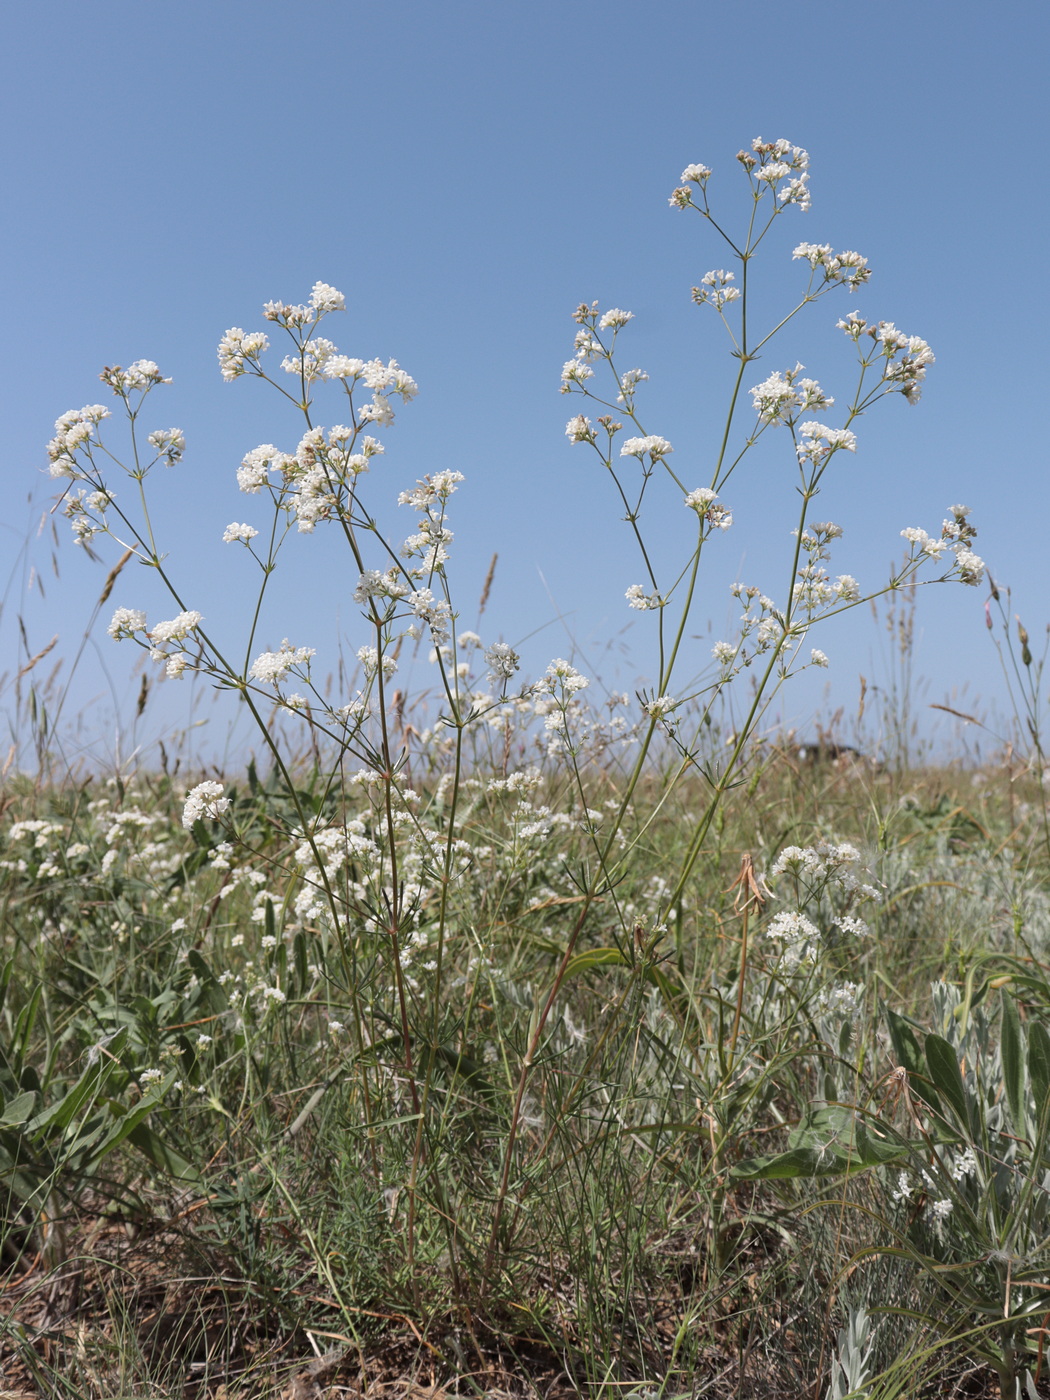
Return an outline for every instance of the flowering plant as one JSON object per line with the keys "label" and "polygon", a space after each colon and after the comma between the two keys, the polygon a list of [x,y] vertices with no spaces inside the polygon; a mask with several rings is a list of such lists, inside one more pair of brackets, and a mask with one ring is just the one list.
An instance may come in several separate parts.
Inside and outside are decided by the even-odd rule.
{"label": "flowering plant", "polygon": [[[717,451],[707,464],[681,466],[672,442],[643,423],[644,370],[621,366],[632,313],[582,302],[560,389],[581,402],[565,431],[570,443],[591,451],[622,502],[643,578],[626,590],[628,607],[652,616],[653,682],[638,700],[614,696],[606,719],[587,706],[588,677],[559,657],[535,683],[510,688],[521,664],[515,645],[461,630],[450,579],[450,502],[464,480],[460,471],[439,469],[396,496],[416,522],[401,541],[379,526],[373,485],[385,453],[383,434],[418,387],[397,361],[349,357],[321,332],[346,303],[335,287],[317,281],[306,304],[266,302],[262,317],[290,346],[277,372],[269,368],[269,332],[227,329],[217,349],[223,379],[258,378],[280,392],[301,419],[297,441],[253,446],[234,470],[251,518],[215,530],[258,571],[259,591],[236,657],[220,646],[195,598],[184,597],[158,541],[144,485],[154,467],[177,467],[187,447],[181,429],[139,430],[151,394],[167,382],[153,361],[106,368],[101,376],[127,417],[132,453],[122,462],[109,441],[103,404],[63,414],[47,451],[78,544],[105,535],[160,576],[177,615],[151,624],[142,608],[121,603],[108,626],[112,638],[139,646],[171,681],[193,671],[242,696],[267,748],[284,797],[271,808],[271,882],[253,896],[273,974],[254,973],[256,1021],[282,1013],[293,981],[305,997],[310,967],[324,966],[327,992],[351,1041],[378,1193],[382,1178],[375,1124],[406,1131],[407,1264],[414,1280],[420,1196],[440,1126],[459,1121],[449,1085],[488,1106],[495,1093],[483,1062],[465,1048],[493,1004],[482,992],[506,919],[500,902],[483,930],[459,906],[497,841],[484,826],[485,803],[507,811],[511,835],[499,838],[503,903],[541,867],[546,884],[522,919],[555,905],[566,918],[543,945],[555,949],[531,988],[527,1032],[504,1058],[504,1124],[497,1151],[470,1149],[485,1188],[466,1180],[463,1195],[487,1201],[487,1229],[464,1247],[454,1227],[447,1244],[453,1272],[464,1248],[489,1282],[499,1275],[527,1196],[558,1132],[569,1130],[593,1060],[553,1106],[538,1138],[530,1085],[544,1056],[572,1036],[564,997],[573,980],[598,965],[626,970],[624,993],[609,1011],[602,1044],[650,987],[677,1019],[689,995],[659,964],[726,795],[742,780],[767,709],[782,683],[800,670],[830,663],[809,641],[810,628],[916,579],[977,584],[983,572],[966,506],[953,506],[937,534],[907,525],[908,558],[887,582],[873,589],[829,568],[841,527],[811,518],[814,499],[858,446],[855,421],[883,398],[917,403],[933,355],[925,341],[850,310],[836,322],[859,366],[852,396],[831,427],[834,399],[795,362],[750,386],[754,362],[806,307],[868,283],[871,271],[861,255],[803,241],[793,251],[803,275],[793,310],[759,331],[748,270],[775,221],[810,208],[808,154],[786,141],[756,142],[737,157],[748,195],[742,233],[728,233],[708,202],[715,178],[707,165],[688,165],[669,202],[722,237],[738,269],[709,271],[691,293],[697,306],[720,321],[737,366]],[[769,433],[781,440],[798,481],[799,512],[785,533],[785,587],[778,596],[738,582],[732,592],[742,611],[735,635],[716,642],[699,683],[681,682],[700,599],[700,565],[735,522],[725,491],[740,482],[749,452]],[[859,854],[841,845],[784,851],[770,876],[794,884],[797,908],[776,914],[767,928],[779,979],[825,1018],[850,1019],[852,990],[820,990],[835,946],[864,932],[853,906],[870,895],[851,873]],[[289,535],[330,535],[344,547],[349,585],[363,622],[357,688],[332,700],[316,679],[314,638],[262,645],[263,608]],[[661,737],[677,757],[661,795],[701,774],[706,784],[674,869],[659,878],[644,916],[619,891],[656,815],[635,808]],[[182,821],[219,869],[251,856],[256,813],[210,779],[187,792]],[[419,741],[424,772],[414,781],[404,696],[394,682],[403,648],[428,643],[439,680],[440,713]],[[661,487],[679,498],[693,535],[686,557],[662,565],[642,531],[644,505]],[[302,791],[272,712],[306,725],[315,753],[331,760],[311,793]],[[741,721],[720,756],[706,742],[718,705],[745,671],[752,681]],[[738,1104],[733,1077],[746,977],[746,932],[731,1045],[718,1076],[722,1143]],[[610,799],[594,758],[613,751],[627,764],[626,780]],[[476,778],[470,746],[490,740],[502,755],[496,778]],[[320,951],[292,977],[288,953],[310,937]],[[450,941],[469,938],[468,973],[451,975]],[[571,863],[546,846],[558,831],[580,842]],[[333,427],[313,421],[322,393],[336,398]],[[530,761],[513,768],[518,722],[526,727]],[[458,1209],[443,1186],[435,1216],[449,1223]],[[132,483],[127,497],[111,483],[114,469]],[[243,1019],[249,998],[243,989],[231,1004]]]}

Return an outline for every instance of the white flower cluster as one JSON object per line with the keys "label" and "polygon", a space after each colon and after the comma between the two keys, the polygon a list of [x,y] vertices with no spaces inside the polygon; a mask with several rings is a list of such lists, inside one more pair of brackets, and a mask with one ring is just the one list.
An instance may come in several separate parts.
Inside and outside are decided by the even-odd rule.
{"label": "white flower cluster", "polygon": [[[817,961],[823,949],[845,937],[858,940],[869,935],[870,930],[864,921],[848,911],[859,902],[880,900],[881,894],[871,884],[862,882],[859,871],[861,856],[856,847],[847,842],[820,841],[809,847],[789,846],[781,851],[764,880],[776,882],[778,877],[788,876],[793,887],[796,905],[806,907],[826,900],[845,905],[846,911],[828,920],[828,932],[822,934],[817,925],[798,908],[776,914],[767,925],[766,936],[780,944],[784,967],[788,970]],[[846,984],[844,988],[827,991],[818,1003],[818,1008],[843,1019],[853,1016],[857,1001],[855,984]]]}
{"label": "white flower cluster", "polygon": [[164,458],[166,466],[171,467],[181,460],[185,450],[185,438],[181,429],[174,428],[166,430],[156,430],[148,435],[148,442],[156,451],[158,460]]}
{"label": "white flower cluster", "polygon": [[834,429],[815,421],[801,423],[798,428],[797,455],[801,466],[807,463],[817,466],[823,466],[832,453],[838,450],[856,451],[856,436],[848,429]]}
{"label": "white flower cluster", "polygon": [[918,527],[908,527],[901,531],[901,536],[913,546],[913,556],[926,555],[938,559],[949,549],[954,556],[954,568],[958,570],[958,578],[962,583],[974,586],[980,583],[984,575],[986,563],[969,548],[978,531],[969,522],[970,509],[964,505],[954,505],[949,508],[952,515],[943,521],[941,535],[937,538],[930,537],[926,531]]}
{"label": "white flower cluster", "polygon": [[709,488],[699,488],[685,495],[684,502],[685,506],[695,511],[701,520],[711,529],[726,531],[733,525],[733,511],[724,504],[717,502],[716,492]]}
{"label": "white flower cluster", "polygon": [[225,543],[241,542],[248,546],[251,540],[257,536],[259,532],[253,527],[247,524],[232,522],[225,528],[222,538]]}
{"label": "white flower cluster", "polygon": [[824,394],[817,381],[809,378],[798,378],[805,366],[797,362],[793,370],[776,371],[749,391],[760,422],[767,425],[793,424],[799,411],[819,412],[825,411],[834,404],[834,399]]}
{"label": "white flower cluster", "polygon": [[295,465],[295,458],[279,451],[271,444],[263,444],[247,453],[237,471],[237,478],[239,489],[246,494],[257,494],[263,486],[269,485],[269,472],[286,472]]}
{"label": "white flower cluster", "polygon": [[303,647],[293,648],[286,638],[278,652],[262,652],[252,664],[249,673],[250,678],[268,684],[277,684],[295,667],[306,665],[316,653],[314,648]]}
{"label": "white flower cluster", "polygon": [[455,537],[446,524],[445,503],[465,478],[457,471],[445,470],[418,482],[414,490],[400,493],[399,504],[412,506],[421,512],[417,533],[406,538],[401,547],[401,555],[406,558],[418,558],[420,563],[408,572],[415,578],[427,577],[444,565],[448,558],[448,547]]}
{"label": "white flower cluster", "polygon": [[643,708],[650,717],[657,720],[664,719],[672,714],[678,703],[675,697],[667,695],[661,695],[643,704]]}
{"label": "white flower cluster", "polygon": [[818,245],[804,242],[799,244],[793,252],[793,258],[807,261],[813,271],[820,269],[825,284],[843,284],[852,291],[871,278],[871,272],[866,259],[854,251],[844,251],[838,254],[833,253],[831,245]]}
{"label": "white flower cluster", "polygon": [[650,435],[629,438],[621,445],[620,457],[632,456],[642,459],[647,456],[654,462],[672,453],[674,447],[664,438],[657,435]]}
{"label": "white flower cluster", "polygon": [[737,158],[758,185],[764,184],[773,190],[781,208],[793,204],[804,211],[809,209],[811,200],[808,184],[809,157],[807,152],[782,138],[772,142],[763,142],[760,137],[752,141],[752,156],[745,152],[740,152]]}
{"label": "white flower cluster", "polygon": [[862,989],[859,983],[847,982],[836,986],[823,988],[818,992],[815,1002],[817,1010],[833,1020],[844,1021],[854,1020],[860,1013],[863,1003]]}
{"label": "white flower cluster", "polygon": [[631,609],[642,611],[658,609],[664,605],[664,601],[658,592],[647,594],[642,584],[636,584],[629,587],[624,594]]}
{"label": "white flower cluster", "polygon": [[222,378],[228,382],[248,372],[261,373],[259,361],[262,354],[269,349],[269,339],[264,332],[246,333],[241,327],[234,327],[227,330],[221,339],[217,351]]}
{"label": "white flower cluster", "polygon": [[841,575],[833,582],[823,564],[830,559],[829,543],[842,536],[842,528],[831,522],[816,522],[801,534],[801,545],[807,561],[799,569],[793,591],[793,600],[803,607],[810,619],[823,608],[856,601],[860,595],[857,580],[851,575]]}
{"label": "white flower cluster", "polygon": [[548,694],[558,697],[571,697],[589,685],[589,680],[564,659],[558,658],[550,662],[543,678],[533,686],[533,693],[538,694]]}
{"label": "white flower cluster", "polygon": [[369,645],[360,647],[356,654],[364,672],[366,679],[370,680],[376,677],[379,672],[381,663],[383,676],[387,679],[397,671],[397,659],[390,655],[383,655],[380,664],[380,657],[376,648]]}
{"label": "white flower cluster", "polygon": [[[294,456],[281,452],[271,444],[263,444],[246,454],[237,472],[238,485],[245,494],[257,494],[264,486],[296,521],[300,533],[311,533],[319,521],[340,513],[345,503],[345,494],[359,475],[368,470],[372,458],[384,452],[383,445],[371,436],[361,436],[358,429],[337,425],[327,430],[319,426],[308,430],[300,440]],[[279,482],[271,483],[271,473],[279,474]]]}
{"label": "white flower cluster", "polygon": [[[807,152],[784,139],[765,143],[760,137],[753,140],[750,151],[741,150],[736,158],[748,174],[757,197],[771,190],[776,201],[776,213],[789,205],[796,205],[803,210],[808,210],[811,202],[808,180],[809,157]],[[686,166],[681,175],[682,184],[672,192],[669,201],[671,207],[681,209],[695,207],[691,185],[697,186],[704,200],[702,213],[706,213],[706,184],[712,171],[703,163]]]}
{"label": "white flower cluster", "polygon": [[142,610],[117,607],[107,628],[108,635],[115,640],[119,640],[134,637],[137,632],[146,630],[146,614]]}
{"label": "white flower cluster", "polygon": [[692,299],[696,305],[711,304],[720,314],[728,303],[735,301],[741,297],[741,290],[729,284],[735,281],[735,273],[722,269],[718,269],[707,272],[702,278],[700,285],[692,288]]}
{"label": "white flower cluster", "polygon": [[568,421],[565,432],[571,443],[585,442],[593,444],[596,440],[593,427],[589,419],[583,415],[578,415]]}
{"label": "white flower cluster", "polygon": [[821,943],[819,929],[799,911],[784,911],[773,916],[766,929],[764,936],[780,944],[785,965],[789,970],[815,962],[819,954]]}
{"label": "white flower cluster", "polygon": [[75,545],[87,545],[96,534],[103,532],[108,528],[105,512],[115,499],[114,494],[106,488],[87,492],[82,489],[68,493],[63,513],[71,522]]}
{"label": "white flower cluster", "polygon": [[221,783],[214,781],[205,781],[192,788],[187,795],[183,811],[182,822],[185,829],[191,828],[196,821],[208,817],[214,820],[219,818],[230,806],[230,800],[223,796],[224,789]]}
{"label": "white flower cluster", "polygon": [[493,643],[484,653],[484,660],[491,670],[493,682],[504,682],[512,677],[520,667],[520,658],[517,652],[509,645],[505,643]]}
{"label": "white flower cluster", "polygon": [[[314,333],[320,320],[330,312],[345,309],[345,297],[337,289],[321,281],[315,283],[308,305],[294,305],[276,301],[265,303],[263,317],[290,332],[296,351],[282,359],[282,370],[298,378],[304,389],[319,380],[340,381],[352,403],[355,388],[360,382],[371,394],[371,401],[356,408],[354,431],[346,430],[347,439],[354,436],[366,423],[390,424],[395,420],[390,398],[396,396],[406,403],[418,393],[416,381],[394,360],[365,360],[340,354],[335,343]],[[218,354],[221,374],[228,382],[248,372],[262,375],[261,358],[270,345],[264,332],[246,333],[236,326],[227,331],[219,343]]]}
{"label": "white flower cluster", "polygon": [[110,416],[110,411],[104,405],[88,405],[78,410],[70,410],[60,416],[55,423],[55,436],[48,442],[49,474],[54,478],[72,479],[81,475],[76,458],[77,451],[90,443],[94,430],[103,418]]}
{"label": "white flower cluster", "polygon": [[182,611],[175,619],[156,624],[148,635],[155,646],[162,646],[168,643],[184,640],[190,632],[196,629],[202,620],[202,614],[195,610]]}
{"label": "white flower cluster", "polygon": [[164,378],[153,360],[140,359],[124,369],[119,366],[107,367],[100,373],[100,379],[111,387],[119,397],[126,398],[130,392],[147,393],[154,385],[171,382],[170,378]]}
{"label": "white flower cluster", "polygon": [[436,599],[429,588],[415,590],[408,599],[408,605],[415,616],[429,626],[432,637],[436,643],[448,642],[451,633],[452,613],[450,604],[442,599]]}
{"label": "white flower cluster", "polygon": [[[833,887],[857,899],[877,902],[881,900],[881,893],[869,883],[862,883],[856,873],[861,861],[860,851],[850,842],[818,841],[815,845],[807,847],[790,846],[783,848],[768,872],[769,879],[786,873],[797,883],[811,890]],[[869,929],[861,920],[844,918],[838,924],[842,931],[860,936],[866,935]]]}
{"label": "white flower cluster", "polygon": [[857,344],[863,334],[878,346],[883,361],[882,382],[886,387],[884,392],[900,392],[912,405],[919,402],[928,366],[935,362],[935,357],[928,343],[920,337],[906,335],[898,330],[892,322],[881,321],[871,325],[855,311],[837,322],[837,327]]}
{"label": "white flower cluster", "polygon": [[397,600],[406,596],[410,590],[395,565],[385,572],[377,570],[365,570],[361,574],[353,595],[356,602],[363,604],[375,598]]}
{"label": "white flower cluster", "polygon": [[649,379],[649,375],[638,367],[622,372],[619,376],[619,391],[617,395],[617,402],[629,410],[633,410],[636,392],[638,385]]}
{"label": "white flower cluster", "polygon": [[[610,360],[611,352],[602,342],[598,332],[613,330],[613,342],[618,332],[634,318],[633,313],[616,308],[600,314],[598,303],[581,303],[573,314],[579,328],[574,337],[574,357],[563,364],[560,389],[562,393],[579,392],[587,393],[586,382],[595,376],[592,364],[596,359]],[[643,370],[636,368],[617,374],[618,401],[628,407],[633,407],[635,392],[639,384],[649,378]],[[565,430],[571,441],[593,441],[587,420],[579,415]]]}

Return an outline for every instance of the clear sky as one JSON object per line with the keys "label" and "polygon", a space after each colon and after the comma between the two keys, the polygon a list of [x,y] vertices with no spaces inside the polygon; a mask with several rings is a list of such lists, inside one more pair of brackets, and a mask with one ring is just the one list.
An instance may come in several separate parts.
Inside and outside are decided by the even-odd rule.
{"label": "clear sky", "polygon": [[[789,251],[801,239],[860,250],[875,268],[867,288],[812,307],[805,328],[784,334],[755,369],[756,380],[799,359],[831,392],[848,393],[851,360],[834,320],[852,307],[926,338],[938,356],[918,408],[895,398],[858,423],[859,451],[829,479],[819,513],[845,526],[834,565],[872,585],[900,555],[905,524],[936,530],[949,503],[969,503],[980,531],[976,544],[1037,638],[1050,618],[1050,568],[1038,524],[1046,507],[1046,180],[1039,134],[1045,130],[1049,10],[1034,3],[710,3],[699,0],[576,0],[375,4],[222,0],[91,4],[5,5],[4,368],[3,666],[8,672],[32,654],[53,637],[68,675],[107,569],[83,558],[58,520],[59,546],[31,534],[53,490],[41,467],[57,414],[103,398],[101,366],[152,357],[174,382],[152,397],[150,426],[181,426],[189,444],[184,462],[154,482],[173,574],[219,636],[235,641],[252,580],[241,550],[220,543],[225,524],[252,516],[234,481],[242,454],[262,441],[293,450],[300,426],[261,383],[220,381],[214,347],[227,326],[261,329],[264,300],[304,301],[318,278],[346,293],[348,313],[327,323],[342,352],[399,359],[421,388],[385,436],[386,458],[370,484],[383,508],[424,472],[455,467],[467,478],[452,506],[454,592],[469,627],[492,553],[500,558],[482,633],[519,643],[533,672],[559,654],[624,690],[651,679],[646,615],[627,610],[623,590],[642,577],[615,499],[588,454],[563,436],[574,402],[557,394],[560,367],[572,352],[572,310],[582,299],[635,312],[626,358],[651,374],[638,403],[647,430],[671,439],[682,476],[704,485],[733,367],[714,315],[690,305],[689,289],[708,268],[730,265],[710,228],[667,207],[686,163],[714,166],[711,203],[731,221],[745,215],[744,182],[732,156],[755,136],[787,138],[811,152],[812,211],[787,211],[766,267],[771,311],[801,274]],[[781,443],[725,493],[737,515],[698,616],[697,668],[732,617],[726,586],[735,577],[783,594],[794,477]],[[351,595],[357,575],[322,533],[296,541],[263,628],[263,640],[316,646],[321,675],[365,640]],[[983,616],[984,589],[927,589],[918,598],[916,670],[928,701],[987,709],[1002,701]],[[64,719],[79,719],[82,743],[105,755],[138,689],[130,651],[105,637],[106,609],[73,674]],[[786,722],[856,703],[859,675],[886,684],[891,647],[871,619],[855,614],[817,639],[833,663],[780,708]],[[110,601],[170,616],[143,571],[128,567]],[[185,722],[191,687],[166,684],[156,723]],[[655,511],[650,527],[673,542],[678,517]]]}

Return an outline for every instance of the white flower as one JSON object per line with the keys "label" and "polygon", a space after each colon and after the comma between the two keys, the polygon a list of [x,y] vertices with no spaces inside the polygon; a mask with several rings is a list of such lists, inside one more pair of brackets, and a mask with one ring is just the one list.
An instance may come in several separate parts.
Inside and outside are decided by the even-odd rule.
{"label": "white flower", "polygon": [[194,787],[187,795],[183,812],[182,823],[185,829],[191,829],[195,822],[207,816],[215,820],[230,807],[230,800],[222,796],[224,789],[221,783],[213,781],[205,781]]}
{"label": "white flower", "polygon": [[168,467],[174,465],[182,458],[185,448],[185,436],[179,428],[168,430],[158,430],[149,434],[148,441],[158,454],[165,456]]}
{"label": "white flower", "polygon": [[581,674],[566,660],[559,658],[549,663],[545,676],[534,688],[539,692],[545,691],[553,695],[560,689],[570,696],[589,685],[589,680]]}
{"label": "white flower", "polygon": [[856,601],[859,597],[859,586],[857,580],[851,575],[845,574],[838,577],[833,587],[834,592],[844,601],[849,602]]}
{"label": "white flower", "polygon": [[573,384],[581,384],[586,380],[594,376],[594,371],[583,361],[575,358],[564,363],[561,377],[562,383],[562,392],[570,392]]}
{"label": "white flower", "polygon": [[726,641],[719,641],[712,647],[712,655],[715,660],[724,665],[732,661],[736,654],[736,648],[733,644]]}
{"label": "white flower", "polygon": [[702,515],[706,512],[707,508],[716,498],[716,493],[709,488],[698,488],[687,495],[683,500],[686,506],[695,510]]}
{"label": "white flower", "polygon": [[783,912],[774,916],[766,931],[766,937],[775,938],[787,944],[803,941],[811,942],[819,938],[819,933],[815,925],[799,912]]}
{"label": "white flower", "polygon": [[860,938],[870,936],[870,926],[863,920],[853,915],[843,915],[835,918],[832,922],[845,934]]}
{"label": "white flower", "polygon": [[829,664],[828,656],[822,651],[815,648],[811,650],[811,664],[821,668],[827,668]]}
{"label": "white flower", "polygon": [[222,377],[228,382],[247,372],[249,368],[257,369],[259,356],[269,348],[268,336],[261,332],[246,334],[241,328],[233,327],[226,331],[219,344],[217,353]]}
{"label": "white flower", "polygon": [[783,373],[776,371],[749,391],[760,422],[771,425],[790,421],[794,415],[794,411],[800,404],[793,386],[794,377],[804,367],[797,364],[795,370]]}
{"label": "white flower", "polygon": [[223,535],[223,542],[242,542],[246,544],[260,533],[254,528],[247,524],[232,522],[226,528]]}
{"label": "white flower", "polygon": [[956,552],[956,564],[959,570],[959,578],[964,584],[975,585],[980,583],[985,570],[985,564],[983,560],[969,549],[959,548]]}
{"label": "white flower", "polygon": [[[378,652],[374,646],[361,646],[356,654],[367,678],[371,678],[377,675],[380,664]],[[397,661],[393,656],[385,655],[382,658],[382,670],[385,677],[393,675],[397,669]]]}
{"label": "white flower", "polygon": [[716,493],[709,488],[698,488],[684,497],[684,505],[696,511],[701,520],[706,521],[711,529],[728,530],[733,522],[733,511],[723,504],[716,503]]}
{"label": "white flower", "polygon": [[634,313],[621,310],[616,307],[603,314],[599,322],[599,329],[619,329],[626,325],[634,317]]}
{"label": "white flower", "polygon": [[315,649],[306,647],[294,648],[285,639],[279,652],[264,652],[253,662],[249,672],[249,677],[266,683],[275,683],[281,680],[292,667],[305,664],[315,654]]}
{"label": "white flower", "polygon": [[674,709],[678,702],[674,697],[663,695],[648,702],[643,707],[648,714],[654,719],[660,719],[671,713]]}
{"label": "white flower", "polygon": [[126,393],[130,391],[144,391],[156,384],[171,383],[170,378],[166,379],[160,374],[157,364],[151,360],[141,359],[133,363],[125,370],[118,366],[105,369],[99,377],[113,388],[115,393]]}
{"label": "white flower", "polygon": [[271,444],[263,444],[247,453],[237,471],[238,486],[243,493],[255,494],[268,483],[269,471],[283,471],[295,464],[295,458],[279,451]]}
{"label": "white flower", "polygon": [[175,619],[159,623],[150,631],[149,635],[154,644],[161,644],[172,641],[181,641],[203,621],[200,611],[190,610],[181,612]]}
{"label": "white flower", "polygon": [[708,272],[702,277],[700,286],[692,287],[692,299],[697,305],[712,304],[720,313],[726,304],[741,297],[740,289],[727,285],[735,280],[735,273],[723,269],[716,269]]}
{"label": "white flower", "polygon": [[511,678],[520,667],[520,659],[518,654],[510,645],[503,643],[494,643],[484,653],[485,662],[490,668],[494,679],[504,681]]}
{"label": "white flower", "polygon": [[868,323],[857,311],[851,311],[848,316],[836,322],[836,327],[844,331],[848,337],[856,342]]}
{"label": "white flower", "polygon": [[625,441],[621,448],[620,456],[635,456],[640,459],[648,454],[654,459],[661,458],[673,452],[672,446],[665,438],[655,435],[643,437],[634,437]]}
{"label": "white flower", "polygon": [[847,982],[838,986],[822,989],[818,994],[816,1002],[818,1008],[833,1017],[845,1020],[850,1020],[856,1017],[860,1010],[862,1002],[860,984]]}
{"label": "white flower", "polygon": [[639,384],[649,379],[649,375],[638,367],[624,372],[620,375],[620,391],[617,396],[617,400],[621,405],[628,406],[633,403],[635,392]]}
{"label": "white flower", "polygon": [[702,164],[698,163],[694,163],[687,166],[682,172],[680,177],[683,184],[690,182],[701,184],[711,175],[711,169]]}
{"label": "white flower", "polygon": [[345,309],[345,297],[333,287],[318,280],[313,287],[310,302],[311,306],[318,312],[326,312]]}
{"label": "white flower", "polygon": [[140,1076],[140,1086],[144,1089],[152,1088],[163,1080],[163,1071],[157,1068],[151,1068],[143,1071]]}
{"label": "white flower", "polygon": [[977,1160],[972,1148],[968,1147],[963,1151],[955,1155],[949,1166],[949,1173],[954,1180],[961,1181],[967,1176],[977,1174],[978,1165]]}
{"label": "white flower", "polygon": [[431,590],[424,588],[415,591],[408,599],[409,606],[415,615],[429,625],[434,639],[439,642],[447,641],[450,634],[452,615],[450,604],[443,600],[435,599]]}
{"label": "white flower", "polygon": [[800,462],[810,461],[814,463],[822,462],[834,451],[842,449],[852,452],[856,451],[856,436],[848,429],[834,429],[815,421],[800,424],[798,431],[800,438],[797,449]]}
{"label": "white flower", "polygon": [[625,594],[629,607],[636,610],[649,610],[658,608],[663,604],[658,592],[651,595],[645,593],[644,587],[638,583],[629,587]]}
{"label": "white flower", "polygon": [[108,634],[115,640],[133,637],[137,631],[145,631],[146,621],[146,613],[141,610],[120,607],[116,609],[107,629]]}
{"label": "white flower", "polygon": [[589,419],[581,414],[569,420],[565,430],[566,435],[572,443],[585,442],[593,443],[595,439],[593,428]]}

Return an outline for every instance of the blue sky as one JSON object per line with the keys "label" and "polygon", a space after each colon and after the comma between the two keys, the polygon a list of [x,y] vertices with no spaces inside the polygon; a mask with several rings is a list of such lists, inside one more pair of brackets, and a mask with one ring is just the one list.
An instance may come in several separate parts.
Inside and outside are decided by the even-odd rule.
{"label": "blue sky", "polygon": [[[868,586],[887,574],[906,524],[936,530],[949,503],[969,503],[980,529],[977,545],[1037,638],[1050,618],[1048,564],[1037,526],[1046,502],[1046,280],[1040,271],[1048,202],[1038,135],[1045,127],[1046,8],[1032,4],[782,4],[580,3],[241,3],[237,0],[96,6],[48,2],[6,10],[5,336],[6,423],[2,670],[21,663],[18,617],[33,652],[53,637],[68,676],[106,572],[76,552],[60,519],[58,548],[32,533],[53,490],[40,467],[58,413],[103,398],[99,368],[149,356],[174,382],[153,397],[151,426],[182,426],[187,458],[154,483],[172,570],[218,635],[235,642],[252,580],[240,551],[219,543],[227,522],[252,518],[233,476],[243,453],[263,441],[294,449],[299,424],[261,383],[220,381],[214,347],[228,325],[259,328],[265,299],[305,300],[317,278],[344,291],[349,312],[328,325],[345,354],[399,359],[421,391],[385,434],[386,458],[370,484],[382,509],[424,472],[455,467],[467,478],[454,503],[453,590],[469,627],[492,553],[500,558],[482,633],[520,642],[533,672],[558,654],[627,691],[652,679],[646,615],[629,612],[622,594],[642,577],[609,485],[563,431],[575,403],[556,392],[581,299],[634,311],[625,357],[651,374],[639,406],[646,429],[674,441],[679,473],[704,485],[733,367],[714,317],[690,305],[689,287],[727,259],[711,230],[666,203],[687,162],[713,166],[712,204],[731,221],[745,215],[744,183],[732,155],[755,136],[786,137],[811,152],[813,210],[786,212],[764,267],[772,313],[802,276],[789,251],[801,239],[861,250],[876,269],[868,288],[818,305],[756,365],[755,381],[799,359],[832,392],[847,393],[851,360],[833,321],[851,307],[928,339],[938,358],[917,409],[894,398],[858,424],[860,450],[829,480],[819,511],[846,528],[833,563]],[[782,592],[793,500],[792,462],[780,443],[726,492],[736,514],[697,617],[696,667],[729,624],[728,582],[737,577]],[[983,617],[983,589],[924,589],[916,617],[918,707],[933,701],[985,711],[1005,703]],[[365,640],[351,596],[356,575],[322,534],[295,542],[262,635],[317,647],[320,673]],[[131,652],[105,637],[103,615],[72,674],[64,718],[80,730],[67,746],[106,755],[138,689]],[[889,683],[886,629],[856,613],[817,638],[833,665],[786,696],[779,715],[804,729],[812,712],[855,708],[859,678]],[[190,720],[192,686],[163,686],[153,732],[125,733],[124,746]],[[129,567],[111,601],[169,616],[148,578]],[[673,550],[680,504],[654,511],[650,529]],[[218,752],[225,722],[215,713],[208,734]]]}

